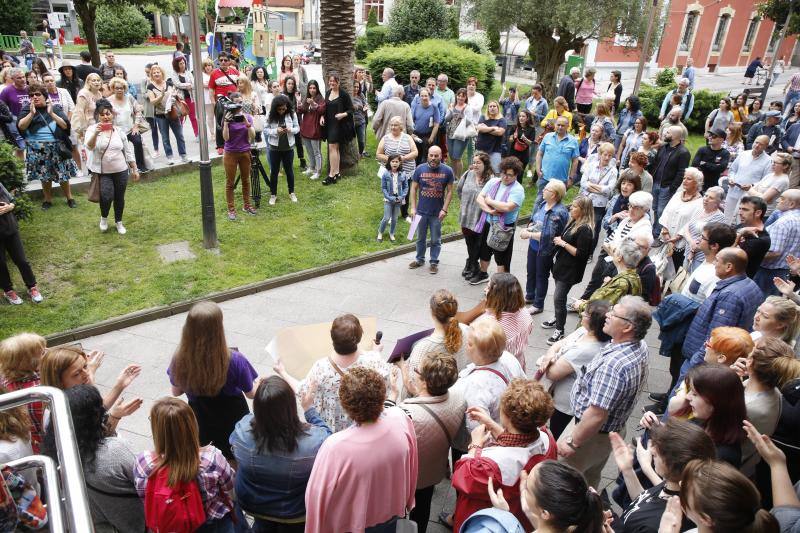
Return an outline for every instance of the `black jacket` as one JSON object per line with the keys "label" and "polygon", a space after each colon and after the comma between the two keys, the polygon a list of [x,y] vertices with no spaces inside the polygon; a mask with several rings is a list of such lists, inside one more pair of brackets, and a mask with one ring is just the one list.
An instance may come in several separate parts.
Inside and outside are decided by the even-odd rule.
{"label": "black jacket", "polygon": [[4,135],[7,140],[13,141],[13,137],[11,133],[8,128],[10,123],[14,122],[14,117],[8,107],[4,102],[0,101],[0,129]]}
{"label": "black jacket", "polygon": [[576,256],[573,256],[563,248],[558,248],[556,252],[554,265],[552,271],[555,280],[574,284],[581,283],[588,259],[591,255],[593,248],[593,229],[588,226],[582,226],[574,231],[574,224],[571,220],[564,232],[561,236],[564,241],[577,248]]}
{"label": "black jacket", "polygon": [[[668,150],[668,145],[662,145],[658,150],[653,167],[653,173],[654,185],[658,185],[664,188],[669,188],[671,193],[675,192],[682,182],[686,168],[689,166],[690,158],[690,153],[683,143],[676,146],[673,150]],[[663,161],[664,166],[660,176],[657,173]]]}
{"label": "black jacket", "polygon": [[708,146],[702,146],[697,151],[692,161],[692,166],[698,168],[703,173],[704,181],[702,189],[704,191],[711,187],[718,185],[719,179],[723,171],[727,168],[730,156],[730,154],[727,149],[723,148],[716,152]]}
{"label": "black jacket", "polygon": [[[71,126],[68,118],[59,104],[53,105],[53,112],[60,118],[66,122],[67,128],[63,129],[54,124],[54,137],[59,141],[65,141],[71,146],[69,139]],[[45,111],[37,111],[38,115],[31,122],[25,131],[20,130],[20,134],[26,137],[28,133],[33,133],[39,129],[45,127],[50,128],[49,124],[54,121]],[[30,111],[30,102],[23,104],[19,117],[24,118]],[[19,118],[17,124],[19,124]]]}
{"label": "black jacket", "polygon": [[575,83],[571,76],[566,75],[560,80],[556,96],[563,96],[567,101],[569,111],[575,108],[574,98],[575,100]]}
{"label": "black jacket", "polygon": [[[14,234],[18,231],[18,224],[13,211],[11,212],[0,215],[0,237],[7,237]],[[7,203],[13,203],[14,199],[7,189],[0,182],[0,202]]]}

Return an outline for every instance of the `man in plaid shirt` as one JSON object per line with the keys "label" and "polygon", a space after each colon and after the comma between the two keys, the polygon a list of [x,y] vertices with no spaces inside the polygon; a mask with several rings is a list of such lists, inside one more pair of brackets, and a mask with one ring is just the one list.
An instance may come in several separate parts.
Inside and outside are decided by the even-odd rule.
{"label": "man in plaid shirt", "polygon": [[582,472],[590,486],[597,487],[600,480],[602,470],[611,452],[608,432],[618,432],[624,436],[626,422],[647,379],[648,369],[648,349],[644,338],[652,322],[650,306],[639,296],[624,296],[607,314],[603,331],[611,337],[611,343],[598,354],[589,365],[580,369],[571,393],[571,403],[575,417],[558,440],[558,453],[566,462]]}
{"label": "man in plaid shirt", "polygon": [[789,189],[782,193],[778,200],[776,211],[782,212],[779,218],[767,228],[771,241],[770,247],[754,279],[765,296],[780,294],[772,281],[777,277],[787,280],[789,276],[789,267],[787,261],[787,255],[800,256],[800,189]]}

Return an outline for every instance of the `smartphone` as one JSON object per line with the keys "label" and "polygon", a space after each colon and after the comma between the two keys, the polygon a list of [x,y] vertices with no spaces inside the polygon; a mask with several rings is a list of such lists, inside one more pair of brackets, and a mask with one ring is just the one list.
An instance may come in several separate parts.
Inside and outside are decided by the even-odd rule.
{"label": "smartphone", "polygon": [[375,339],[375,344],[380,344],[383,336],[383,332],[379,330],[379,331],[376,332]]}
{"label": "smartphone", "polygon": [[111,123],[100,123],[100,130],[103,131],[109,131],[113,129],[113,124]]}

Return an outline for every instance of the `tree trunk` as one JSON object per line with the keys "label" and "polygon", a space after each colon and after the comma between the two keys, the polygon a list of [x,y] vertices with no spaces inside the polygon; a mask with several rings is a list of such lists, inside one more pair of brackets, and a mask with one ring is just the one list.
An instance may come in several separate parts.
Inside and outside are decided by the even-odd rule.
{"label": "tree trunk", "polygon": [[96,12],[96,6],[87,0],[75,0],[74,7],[80,19],[85,35],[89,52],[92,58],[92,63],[95,67],[99,67],[101,63],[95,26]]}
{"label": "tree trunk", "polygon": [[175,24],[175,28],[176,28],[175,32],[178,38],[179,43],[181,40],[182,33],[180,29],[180,15],[176,14],[172,16],[173,20]]}
{"label": "tree trunk", "polygon": [[[338,73],[342,89],[351,94],[354,66],[355,28],[354,4],[353,0],[322,0],[320,6],[320,25],[322,64],[323,77],[327,84],[327,79],[330,72],[334,71]],[[344,171],[356,168],[359,156],[356,139],[350,143],[340,146],[341,158],[341,170]]]}
{"label": "tree trunk", "polygon": [[557,41],[552,38],[552,30],[544,30],[538,28],[520,28],[525,34],[529,41],[529,54],[532,59],[538,76],[537,80],[543,87],[543,92],[546,99],[551,101],[555,94],[561,75],[559,69],[564,62],[564,55],[570,50],[582,50],[583,42],[580,38],[564,35]]}

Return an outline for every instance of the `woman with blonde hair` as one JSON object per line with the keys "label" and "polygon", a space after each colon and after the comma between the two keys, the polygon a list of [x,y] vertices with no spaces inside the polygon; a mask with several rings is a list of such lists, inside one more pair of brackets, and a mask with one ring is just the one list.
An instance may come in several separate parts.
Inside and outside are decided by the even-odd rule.
{"label": "woman with blonde hair", "polygon": [[506,342],[505,349],[515,356],[524,371],[526,367],[525,358],[525,349],[528,343],[528,339],[533,327],[533,321],[531,315],[525,308],[524,292],[518,280],[514,275],[504,272],[499,272],[492,275],[489,280],[486,292],[486,300],[484,316],[492,317],[499,322],[506,336]]}
{"label": "woman with blonde hair", "polygon": [[94,114],[96,102],[103,98],[102,87],[102,79],[99,74],[91,73],[85,79],[83,88],[78,93],[77,98],[70,122],[79,140],[82,142],[86,131],[89,126],[95,123],[95,118]]}
{"label": "woman with blonde hair", "polygon": [[563,96],[558,96],[553,100],[554,106],[542,120],[540,125],[544,127],[549,124],[553,126],[555,125],[555,120],[562,115],[568,119],[568,131],[572,131],[572,121],[573,115],[568,108],[568,103]]}
{"label": "woman with blonde hair", "polygon": [[264,113],[264,108],[259,93],[253,89],[253,85],[250,79],[244,75],[240,75],[237,79],[237,89],[242,97],[242,111],[246,114],[253,116],[253,125],[256,132],[256,142],[260,142],[265,124],[266,117]]}
{"label": "woman with blonde hair", "polygon": [[593,124],[600,124],[603,128],[605,138],[613,141],[616,136],[616,129],[610,107],[605,102],[599,102],[595,108],[595,119]]}
{"label": "woman with blonde hair", "polygon": [[772,171],[750,187],[747,191],[747,195],[752,196],[757,196],[763,199],[767,205],[767,212],[763,215],[764,219],[768,218],[775,210],[780,195],[789,188],[789,175],[792,167],[793,157],[789,154],[785,152],[776,152],[771,155],[772,163]]}
{"label": "woman with blonde hair", "polygon": [[255,393],[257,373],[245,356],[236,349],[228,347],[224,331],[222,310],[216,303],[206,301],[195,304],[190,310],[183,328],[180,342],[167,370],[174,396],[186,395],[189,403],[197,418],[200,442],[204,445],[210,442],[217,446],[228,459],[233,458],[228,439],[238,421],[250,412],[245,397],[253,398]]}
{"label": "woman with blonde hair", "polygon": [[211,73],[214,69],[213,61],[208,56],[202,60],[202,69],[204,101],[206,120],[206,126],[210,137],[215,135],[215,104],[212,92],[208,87]]}
{"label": "woman with blonde hair", "polygon": [[459,323],[456,317],[458,310],[458,303],[456,298],[449,290],[441,289],[434,292],[429,300],[431,317],[434,327],[433,333],[427,337],[420,339],[414,346],[406,365],[408,370],[407,375],[404,371],[404,379],[408,392],[412,395],[416,395],[419,378],[419,370],[423,361],[428,354],[442,351],[451,355],[455,358],[459,370],[463,369],[467,363],[465,352],[466,333],[469,327]]}
{"label": "woman with blonde hair", "polygon": [[497,101],[493,100],[488,103],[486,115],[482,115],[480,120],[476,127],[478,134],[475,143],[475,150],[486,152],[490,157],[492,168],[495,174],[500,173],[500,164],[502,157],[502,143],[506,128],[506,121],[502,114],[500,106]]}
{"label": "woman with blonde hair", "polygon": [[767,297],[765,301],[757,308],[754,318],[752,335],[755,340],[765,337],[775,337],[780,339],[791,346],[795,344],[796,339],[800,333],[800,307],[785,297],[772,295]]}
{"label": "woman with blonde hair", "polygon": [[[593,249],[597,245],[602,227],[602,222],[609,200],[612,195],[617,181],[618,173],[614,160],[615,152],[614,145],[609,142],[603,142],[598,149],[598,157],[590,160],[583,168],[579,194],[590,198],[593,206],[595,223]],[[598,104],[599,109],[603,104]]]}
{"label": "woman with blonde hair", "polygon": [[[21,333],[4,339],[0,344],[0,384],[7,391],[15,391],[40,386],[40,379],[39,370],[42,358],[46,350],[46,340],[39,335],[31,333]],[[27,405],[30,423],[29,434],[29,439],[35,453],[39,453],[39,447],[44,434],[44,404],[40,402],[32,402]]]}
{"label": "woman with blonde hair", "polygon": [[140,131],[145,121],[142,112],[142,108],[128,92],[128,84],[126,80],[114,77],[107,83],[112,94],[107,98],[113,108],[114,113],[113,124],[121,130],[132,145],[136,161],[136,166],[141,175],[150,171],[146,165],[144,154],[144,148]]}
{"label": "woman with blonde hair", "polygon": [[[33,425],[28,410],[32,404],[28,404],[28,408],[24,406],[0,410],[0,464],[4,465],[9,462],[39,453],[39,445],[34,449],[33,445],[32,432]],[[34,489],[38,485],[36,470],[28,468],[19,472]],[[10,391],[5,387],[0,385],[0,396]]]}
{"label": "woman with blonde hair", "polygon": [[[199,490],[207,521],[194,531],[201,533],[221,532],[233,533],[233,503],[234,472],[221,451],[212,445],[200,447],[198,422],[192,409],[184,402],[175,398],[162,398],[155,402],[150,413],[151,429],[153,437],[154,450],[137,455],[133,473],[137,492],[147,505],[151,499],[159,496],[148,490],[149,482],[164,484],[174,488],[196,483]],[[154,532],[159,530],[155,517],[147,516],[147,527]]]}
{"label": "woman with blonde hair", "polygon": [[729,152],[729,156],[728,169],[736,158],[744,149],[742,122],[731,122],[726,130],[726,138],[722,146]]}

